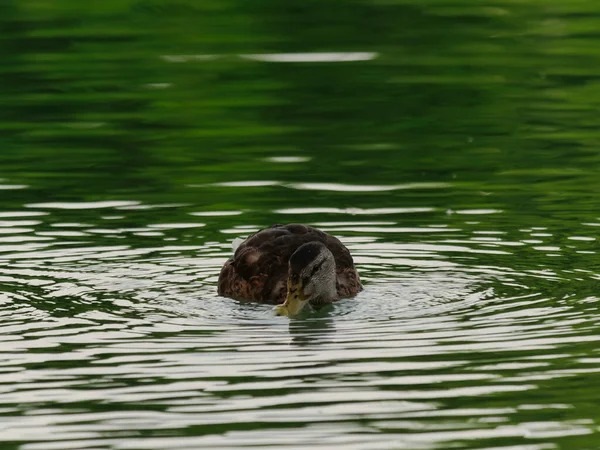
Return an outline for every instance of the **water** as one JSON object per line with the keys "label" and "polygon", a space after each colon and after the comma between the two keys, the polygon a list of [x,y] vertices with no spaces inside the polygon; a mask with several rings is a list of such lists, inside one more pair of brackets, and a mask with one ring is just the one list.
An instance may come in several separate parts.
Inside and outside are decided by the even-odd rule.
{"label": "water", "polygon": [[[598,296],[600,273],[596,236],[600,220],[598,84],[600,7],[592,0],[574,2],[409,0],[338,2],[133,1],[105,1],[92,8],[82,2],[2,2],[0,181],[0,437],[2,449],[196,449],[200,448],[487,449],[526,450],[599,448],[600,316]],[[309,223],[337,235],[352,251],[366,288],[358,296],[296,321],[272,315],[270,306],[233,301],[216,296],[216,277],[235,240],[271,223]]]}

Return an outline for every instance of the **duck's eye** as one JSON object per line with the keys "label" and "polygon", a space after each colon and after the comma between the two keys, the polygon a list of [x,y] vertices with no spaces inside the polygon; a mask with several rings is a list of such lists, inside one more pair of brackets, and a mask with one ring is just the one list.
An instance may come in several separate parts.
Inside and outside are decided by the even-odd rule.
{"label": "duck's eye", "polygon": [[323,263],[321,263],[313,267],[312,271],[312,275],[315,275],[320,269]]}

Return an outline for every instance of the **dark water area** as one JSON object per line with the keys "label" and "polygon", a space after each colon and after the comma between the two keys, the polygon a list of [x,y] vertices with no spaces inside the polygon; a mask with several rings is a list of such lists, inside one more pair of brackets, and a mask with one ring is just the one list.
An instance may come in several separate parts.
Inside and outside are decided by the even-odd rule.
{"label": "dark water area", "polygon": [[[3,1],[0,5],[0,427],[1,449],[220,449],[263,448],[571,450],[600,448],[600,260],[597,247],[600,218],[600,6],[596,1],[504,1],[400,0],[247,2],[235,1]],[[271,306],[229,300],[216,295],[217,276],[235,241],[273,223],[308,223],[338,236],[352,252],[366,289],[356,297],[296,320],[272,315]]]}

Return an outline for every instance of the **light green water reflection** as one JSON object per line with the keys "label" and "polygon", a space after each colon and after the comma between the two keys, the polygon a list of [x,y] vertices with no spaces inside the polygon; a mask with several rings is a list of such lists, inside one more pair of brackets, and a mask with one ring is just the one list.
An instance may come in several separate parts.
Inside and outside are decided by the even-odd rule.
{"label": "light green water reflection", "polygon": [[[429,0],[240,2],[232,1],[106,1],[95,3],[60,1],[4,1],[0,7],[0,99],[0,353],[0,439],[3,449],[228,449],[249,447],[375,449],[592,449],[598,443],[598,281],[597,232],[599,224],[598,88],[600,5],[591,0],[534,2]],[[364,293],[296,322],[272,316],[270,307],[216,297],[215,282],[234,240],[273,223],[307,222],[337,235],[352,250],[366,288]]]}

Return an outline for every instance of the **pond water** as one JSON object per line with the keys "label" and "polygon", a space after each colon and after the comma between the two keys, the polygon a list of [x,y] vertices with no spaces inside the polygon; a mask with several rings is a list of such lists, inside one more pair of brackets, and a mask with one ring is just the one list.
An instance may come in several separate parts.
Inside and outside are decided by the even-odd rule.
{"label": "pond water", "polygon": [[[392,0],[249,2],[214,0],[191,2],[108,0],[93,5],[72,0],[19,2],[1,2],[0,139],[0,440],[1,449],[231,449],[237,448],[449,449],[591,449],[600,447],[600,328],[598,232],[600,225],[600,5],[595,1]],[[216,296],[218,270],[231,253],[232,242],[271,223],[308,223],[337,235],[352,251],[366,288],[357,297],[297,320],[273,316],[271,306],[234,301]]]}

